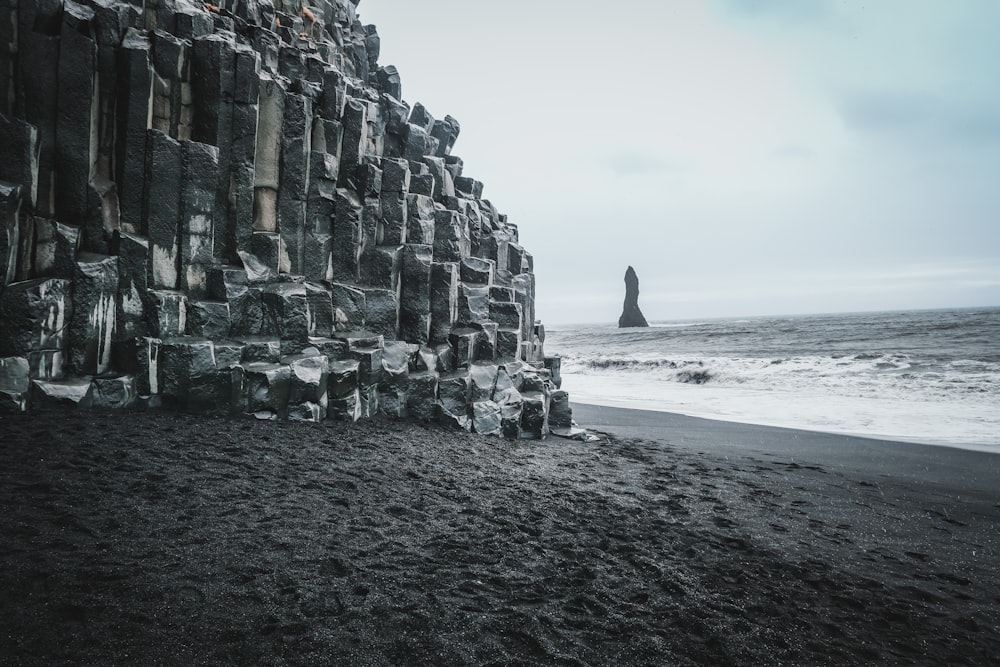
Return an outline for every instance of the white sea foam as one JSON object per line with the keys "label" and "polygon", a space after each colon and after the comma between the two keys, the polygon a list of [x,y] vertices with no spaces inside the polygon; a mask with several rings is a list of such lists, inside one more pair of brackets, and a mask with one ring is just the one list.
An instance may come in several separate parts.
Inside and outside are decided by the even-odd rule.
{"label": "white sea foam", "polygon": [[973,448],[999,452],[1000,418],[995,400],[988,398],[968,398],[959,402],[897,396],[880,396],[870,391],[860,391],[854,394],[826,391],[822,388],[757,388],[709,383],[696,385],[634,375],[586,374],[563,372],[563,387],[568,389],[574,402],[671,412],[713,419],[865,436],[870,437]]}
{"label": "white sea foam", "polygon": [[574,401],[672,412],[717,419],[989,450],[1000,453],[1000,356],[994,343],[1000,322],[1000,309],[968,314],[963,312],[836,316],[707,322],[666,330],[619,330],[603,326],[550,332],[548,352],[561,354],[564,385]]}

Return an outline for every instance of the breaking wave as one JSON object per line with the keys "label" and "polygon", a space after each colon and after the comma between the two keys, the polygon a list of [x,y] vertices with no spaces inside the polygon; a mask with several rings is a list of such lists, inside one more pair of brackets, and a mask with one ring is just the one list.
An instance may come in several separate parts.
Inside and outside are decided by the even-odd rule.
{"label": "breaking wave", "polygon": [[549,330],[546,352],[561,355],[565,385],[575,400],[639,406],[703,416],[945,443],[1000,443],[1000,358],[994,341],[1000,340],[1000,308],[971,311],[939,311],[700,322],[654,328],[623,330],[607,326]]}
{"label": "breaking wave", "polygon": [[580,371],[584,369],[597,372],[604,371],[616,371],[630,373],[643,373],[671,371],[676,371],[665,375],[677,382],[688,384],[704,384],[713,379],[714,375],[708,370],[704,368],[704,361],[677,361],[666,359],[649,359],[645,360],[621,358],[605,358],[587,359],[576,362],[568,357],[563,360],[564,368],[569,372]]}

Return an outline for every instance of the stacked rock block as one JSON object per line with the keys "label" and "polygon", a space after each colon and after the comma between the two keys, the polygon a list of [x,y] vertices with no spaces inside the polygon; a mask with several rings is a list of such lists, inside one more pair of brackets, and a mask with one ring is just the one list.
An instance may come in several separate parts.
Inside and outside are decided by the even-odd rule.
{"label": "stacked rock block", "polygon": [[356,0],[219,0],[211,5],[178,0],[0,0],[0,409],[17,412],[50,402],[100,407],[158,406],[314,421],[387,415],[444,420],[466,430],[534,438],[572,428],[568,402],[559,388],[558,360],[543,357],[544,330],[534,322],[535,283],[531,256],[518,244],[518,230],[483,197],[483,184],[463,174],[463,161],[452,153],[460,123],[403,101],[398,71],[378,64],[379,36],[357,19]]}

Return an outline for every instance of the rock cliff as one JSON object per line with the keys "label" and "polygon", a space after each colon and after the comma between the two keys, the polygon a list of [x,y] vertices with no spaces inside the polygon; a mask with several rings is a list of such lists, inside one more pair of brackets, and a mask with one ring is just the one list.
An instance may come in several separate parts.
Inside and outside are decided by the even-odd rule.
{"label": "rock cliff", "polygon": [[639,293],[637,276],[632,266],[628,266],[624,279],[626,290],[623,309],[623,312],[619,319],[619,328],[632,327],[648,327],[648,324],[641,311],[638,305],[638,297]]}
{"label": "rock cliff", "polygon": [[171,0],[13,0],[0,4],[0,326],[0,410],[21,411],[49,402],[108,408],[165,406],[304,420],[357,419],[378,413],[444,420],[467,430],[535,438],[573,427],[566,396],[559,388],[558,359],[544,358],[542,329],[535,322],[533,257],[518,242],[518,229],[483,196],[483,184],[463,172],[463,160],[452,153],[461,125],[403,101],[398,71],[380,64],[377,29],[358,20],[355,0],[217,0],[216,4]]}

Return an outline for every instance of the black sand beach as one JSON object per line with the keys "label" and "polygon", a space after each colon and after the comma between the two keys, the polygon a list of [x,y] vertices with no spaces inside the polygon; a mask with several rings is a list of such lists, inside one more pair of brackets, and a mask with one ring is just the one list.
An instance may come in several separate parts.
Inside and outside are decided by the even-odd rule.
{"label": "black sand beach", "polygon": [[589,444],[561,439],[514,443],[414,423],[286,424],[163,413],[46,413],[0,419],[0,663],[7,665],[97,664],[444,665],[992,664],[1000,649],[1000,456],[988,454],[577,405],[577,421],[609,435]]}

